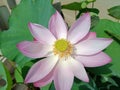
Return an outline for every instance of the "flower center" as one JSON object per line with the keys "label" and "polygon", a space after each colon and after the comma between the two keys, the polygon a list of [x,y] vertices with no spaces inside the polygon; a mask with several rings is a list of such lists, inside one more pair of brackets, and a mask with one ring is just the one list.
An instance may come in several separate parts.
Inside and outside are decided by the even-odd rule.
{"label": "flower center", "polygon": [[70,45],[70,42],[64,39],[60,39],[56,41],[54,45],[53,51],[55,55],[59,55],[60,58],[69,56],[72,52],[73,51],[73,47],[71,43]]}
{"label": "flower center", "polygon": [[68,47],[68,42],[66,40],[62,39],[61,40],[57,40],[55,43],[55,48],[61,52],[64,52]]}

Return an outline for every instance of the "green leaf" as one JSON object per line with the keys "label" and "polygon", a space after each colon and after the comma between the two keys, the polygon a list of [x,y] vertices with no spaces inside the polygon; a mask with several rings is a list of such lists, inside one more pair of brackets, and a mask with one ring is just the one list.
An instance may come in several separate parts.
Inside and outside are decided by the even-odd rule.
{"label": "green leaf", "polygon": [[93,15],[92,17],[91,15],[91,29],[95,27],[99,22],[99,20],[100,20],[98,16]]}
{"label": "green leaf", "polygon": [[86,0],[89,2],[95,2],[97,0]]}
{"label": "green leaf", "polygon": [[114,86],[118,87],[118,85],[115,81],[115,80],[108,76],[106,76],[102,75],[103,78],[102,79],[103,84],[104,82],[108,82],[112,84]]}
{"label": "green leaf", "polygon": [[55,89],[50,89],[50,87],[52,83],[49,84],[45,86],[40,88],[40,90],[53,90]]}
{"label": "green leaf", "polygon": [[77,16],[75,17],[77,18],[81,17],[79,16],[82,15],[82,13],[90,12],[91,15],[94,16],[98,14],[99,14],[99,10],[95,8],[86,8],[79,10],[79,12]]}
{"label": "green leaf", "polygon": [[87,8],[88,4],[89,4],[96,1],[97,0],[84,0],[80,2],[73,2],[68,4],[62,5],[62,9],[75,10],[81,10],[85,8]]}
{"label": "green leaf", "polygon": [[[120,59],[119,61],[120,57],[120,44],[117,40],[113,38],[114,40],[110,46],[105,49],[105,52],[111,57],[112,61],[111,63],[107,65],[102,67],[102,70],[100,66],[99,70],[95,68],[93,68],[97,70],[93,70],[91,71],[96,73],[97,72],[107,72],[108,69],[112,71],[113,72],[109,72],[108,74],[112,73],[110,74],[115,75],[116,75],[120,77],[120,63],[119,65]],[[103,39],[103,37],[107,38],[111,38],[112,37],[105,32],[105,31],[109,30],[109,31],[120,34],[120,23],[115,22],[108,20],[103,20],[105,19],[101,20],[100,21],[95,28],[94,28],[91,30],[97,33],[97,37],[102,37]]]}
{"label": "green leaf", "polygon": [[15,71],[14,72],[15,79],[17,83],[23,83],[24,81],[22,75],[21,68],[20,67],[16,67]]}
{"label": "green leaf", "polygon": [[86,8],[89,3],[90,2],[84,1],[82,2],[74,2],[69,4],[63,5],[62,4],[62,9],[75,10],[83,10],[81,9]]}
{"label": "green leaf", "polygon": [[28,23],[31,22],[40,24],[46,27],[48,26],[48,22],[51,16],[55,11],[51,4],[51,0],[22,0],[20,4],[12,11],[11,16],[9,22],[9,27],[10,27],[8,31],[5,31],[1,33],[0,38],[0,47],[2,52],[4,56],[11,60],[15,61],[18,65],[22,67],[23,65],[24,67],[24,64],[30,60],[32,59],[27,57],[26,57],[22,54],[20,52],[16,47],[16,45],[20,42],[25,40],[29,40],[29,41],[33,39],[33,38],[28,28]]}
{"label": "green leaf", "polygon": [[119,81],[120,83],[120,78],[118,77],[112,76],[112,79],[116,82],[120,89],[120,84]]}
{"label": "green leaf", "polygon": [[22,71],[22,75],[24,79],[25,78],[27,73],[28,73],[28,71],[32,66],[34,64],[31,60],[30,62],[27,62],[24,66],[21,71]]}
{"label": "green leaf", "polygon": [[84,1],[81,5],[81,7],[82,9],[87,7],[87,3],[85,2]]}
{"label": "green leaf", "polygon": [[52,4],[54,0],[51,0],[51,2]]}
{"label": "green leaf", "polygon": [[[90,82],[89,83],[83,82],[82,83],[79,79],[75,78],[74,81],[73,86],[72,84],[72,89],[70,90],[98,90],[97,86],[96,85],[94,80],[90,77]],[[53,82],[49,84],[39,89],[44,90],[55,90],[55,87]]]}
{"label": "green leaf", "polygon": [[54,82],[52,82],[50,86],[49,90],[55,90]]}
{"label": "green leaf", "polygon": [[49,83],[49,84],[45,86],[40,88],[40,90],[55,90],[54,82],[53,82]]}
{"label": "green leaf", "polygon": [[120,19],[120,5],[116,6],[115,6],[109,9],[108,8],[109,15],[117,19]]}
{"label": "green leaf", "polygon": [[120,40],[120,33],[114,33],[111,31],[107,30],[106,32],[110,35],[119,40]]}
{"label": "green leaf", "polygon": [[79,79],[75,78],[73,85],[72,90],[98,90],[94,80],[90,77],[88,78],[90,79],[89,83],[83,82],[82,83]]}
{"label": "green leaf", "polygon": [[[2,63],[0,60],[0,80],[3,80],[4,81],[4,85],[2,87],[0,83],[0,90],[11,90],[12,86],[12,80],[8,71]],[[3,83],[2,81],[1,83]]]}
{"label": "green leaf", "polygon": [[99,75],[102,74],[109,75],[112,71],[108,68],[112,65],[110,64],[109,64],[99,67],[87,68],[88,71],[94,73],[95,75]]}
{"label": "green leaf", "polygon": [[69,4],[63,5],[62,4],[62,9],[63,9],[76,10],[81,10],[82,9],[81,4],[83,4],[78,2],[74,2]]}

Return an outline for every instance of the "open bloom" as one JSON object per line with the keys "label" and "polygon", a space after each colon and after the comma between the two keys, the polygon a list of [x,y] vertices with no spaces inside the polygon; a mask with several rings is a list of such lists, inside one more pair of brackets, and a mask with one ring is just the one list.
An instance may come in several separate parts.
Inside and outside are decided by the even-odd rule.
{"label": "open bloom", "polygon": [[25,81],[25,83],[34,83],[34,86],[39,87],[41,87],[49,83],[53,80],[55,85],[56,90],[70,90],[72,86],[74,78],[74,76],[81,80],[85,82],[89,82],[89,79],[84,67],[95,67],[104,65],[110,62],[111,58],[103,52],[101,51],[104,49],[113,41],[111,39],[103,38],[97,38],[95,32],[89,32],[91,22],[90,19],[90,14],[86,13],[79,18],[72,26],[68,31],[64,21],[60,14],[56,11],[56,12],[51,18],[49,22],[49,30],[43,26],[37,24],[31,23],[29,23],[29,27],[30,31],[35,39],[34,41],[24,41],[18,44],[17,46],[20,51],[25,55],[32,58],[36,58],[47,57],[42,60],[39,61],[32,66],[27,75]]}

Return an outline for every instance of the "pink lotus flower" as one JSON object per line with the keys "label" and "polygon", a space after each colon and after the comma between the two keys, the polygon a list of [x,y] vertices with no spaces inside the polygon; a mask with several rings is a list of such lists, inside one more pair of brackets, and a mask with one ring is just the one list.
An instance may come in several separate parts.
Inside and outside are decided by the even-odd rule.
{"label": "pink lotus flower", "polygon": [[18,44],[17,46],[20,51],[25,55],[32,58],[36,58],[47,57],[42,60],[38,61],[37,63],[32,66],[27,75],[25,81],[25,83],[34,83],[34,86],[39,87],[45,86],[47,84],[53,81],[54,79],[54,82],[56,90],[70,90],[72,86],[74,78],[74,76],[81,80],[85,82],[89,82],[89,79],[84,67],[94,67],[101,66],[107,64],[111,61],[111,58],[103,52],[101,51],[104,49],[112,42],[112,39],[101,38],[97,38],[95,32],[89,32],[91,22],[90,19],[90,14],[86,13],[79,18],[72,26],[69,31],[68,31],[65,23],[63,19],[60,14],[57,11],[51,18],[49,22],[49,30],[46,28],[40,25],[32,23],[29,23],[29,27],[30,31],[35,39],[35,40],[31,42],[29,41],[24,41]]}

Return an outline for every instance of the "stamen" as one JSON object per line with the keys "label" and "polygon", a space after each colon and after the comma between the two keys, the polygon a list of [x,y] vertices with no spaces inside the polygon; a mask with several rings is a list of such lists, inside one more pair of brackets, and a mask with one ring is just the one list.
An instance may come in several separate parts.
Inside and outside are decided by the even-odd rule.
{"label": "stamen", "polygon": [[62,39],[58,40],[57,40],[54,45],[53,51],[55,55],[59,55],[60,58],[67,57],[71,54],[72,54],[73,48],[72,44],[70,44],[70,42],[66,40]]}

